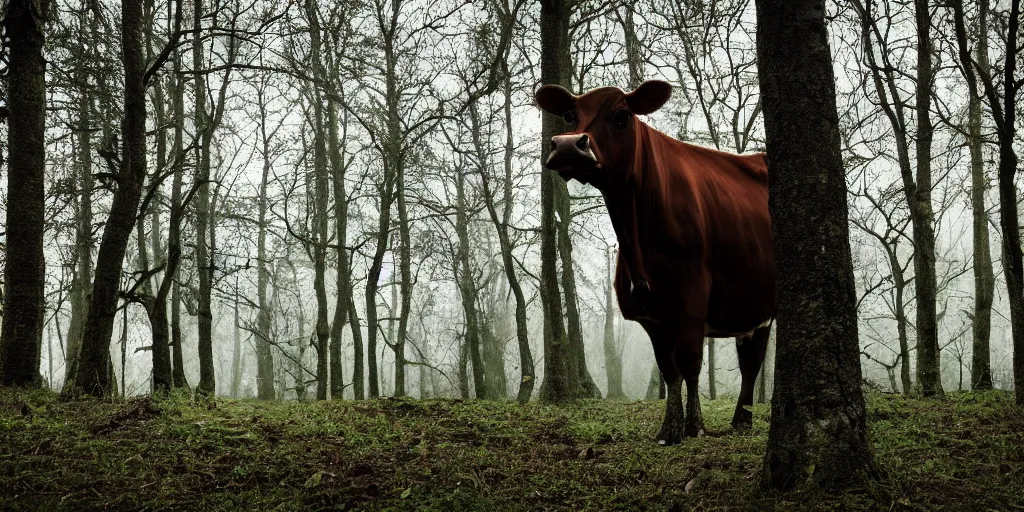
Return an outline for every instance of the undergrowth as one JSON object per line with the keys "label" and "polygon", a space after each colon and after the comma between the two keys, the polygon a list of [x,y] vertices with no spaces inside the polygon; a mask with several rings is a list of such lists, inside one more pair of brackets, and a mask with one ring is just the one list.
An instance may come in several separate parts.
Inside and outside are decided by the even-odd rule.
{"label": "undergrowth", "polygon": [[758,475],[767,434],[768,406],[754,406],[754,428],[738,434],[729,427],[733,400],[703,401],[707,435],[667,449],[652,442],[663,412],[660,402],[587,401],[561,407],[486,401],[388,399],[359,402],[267,402],[199,399],[181,394],[159,399],[61,401],[52,393],[0,390],[0,510],[689,510],[813,509],[818,510],[1018,510],[1024,508],[1024,413],[1005,392],[954,393],[941,400],[922,400],[890,395],[869,396],[871,437],[883,481],[835,494],[813,489],[783,494],[760,491]]}

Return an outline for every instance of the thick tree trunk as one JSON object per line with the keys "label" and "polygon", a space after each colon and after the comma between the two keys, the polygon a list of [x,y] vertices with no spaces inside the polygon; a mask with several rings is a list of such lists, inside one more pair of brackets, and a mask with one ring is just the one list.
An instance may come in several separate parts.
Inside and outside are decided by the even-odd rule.
{"label": "thick tree trunk", "polygon": [[850,252],[846,183],[842,163],[832,63],[824,17],[826,9],[823,0],[757,0],[757,39],[759,78],[764,107],[767,148],[769,158],[770,196],[777,275],[778,320],[776,372],[769,437],[762,473],[763,485],[781,490],[802,486],[808,479],[823,487],[854,485],[877,476],[868,440],[856,318],[854,277]]}
{"label": "thick tree trunk", "polygon": [[8,173],[7,210],[2,331],[0,335],[0,385],[39,386],[44,307],[45,267],[43,245],[45,216],[44,197],[46,92],[45,79],[45,62],[42,52],[44,44],[44,21],[47,14],[47,2],[43,0],[10,0],[3,23],[9,40],[7,107],[10,113],[8,120]]}
{"label": "thick tree trunk", "polygon": [[109,347],[111,342],[122,268],[127,247],[135,221],[141,195],[141,189],[146,170],[145,132],[146,116],[145,91],[143,80],[145,69],[143,54],[143,14],[141,2],[123,1],[122,6],[122,47],[125,76],[122,160],[107,221],[98,253],[93,290],[75,385],[85,393],[95,396],[105,396],[117,390],[112,383]]}

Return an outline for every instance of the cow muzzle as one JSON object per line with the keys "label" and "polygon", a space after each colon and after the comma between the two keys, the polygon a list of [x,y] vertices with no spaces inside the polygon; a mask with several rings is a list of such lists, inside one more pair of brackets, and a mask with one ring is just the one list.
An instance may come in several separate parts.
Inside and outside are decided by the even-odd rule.
{"label": "cow muzzle", "polygon": [[585,134],[565,134],[552,137],[551,142],[551,151],[544,165],[549,169],[557,172],[567,179],[574,177],[563,173],[573,173],[573,171],[586,171],[599,166],[597,158],[590,145],[590,137]]}

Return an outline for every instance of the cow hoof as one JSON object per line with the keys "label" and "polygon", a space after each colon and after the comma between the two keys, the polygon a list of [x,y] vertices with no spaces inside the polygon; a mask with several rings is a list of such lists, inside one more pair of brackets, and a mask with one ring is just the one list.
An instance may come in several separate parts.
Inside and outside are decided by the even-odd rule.
{"label": "cow hoof", "polygon": [[735,412],[731,423],[733,428],[736,430],[743,431],[748,430],[752,428],[752,413],[744,408],[738,408]]}
{"label": "cow hoof", "polygon": [[685,430],[682,426],[675,422],[666,421],[662,426],[657,437],[657,441],[660,446],[671,446],[679,444],[682,442],[685,436]]}
{"label": "cow hoof", "polygon": [[684,431],[685,437],[699,438],[705,436],[705,431],[703,423],[698,423],[700,424],[687,425]]}

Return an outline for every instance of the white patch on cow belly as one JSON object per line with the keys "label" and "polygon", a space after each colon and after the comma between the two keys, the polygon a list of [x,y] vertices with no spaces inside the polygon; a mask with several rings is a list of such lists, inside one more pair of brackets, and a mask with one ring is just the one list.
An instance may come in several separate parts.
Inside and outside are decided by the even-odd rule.
{"label": "white patch on cow belly", "polygon": [[721,337],[726,338],[730,337],[747,338],[751,337],[756,330],[770,326],[774,320],[774,318],[769,318],[750,331],[736,333],[725,330],[715,328],[709,324],[705,323],[704,330],[705,336],[713,334],[717,337]]}

